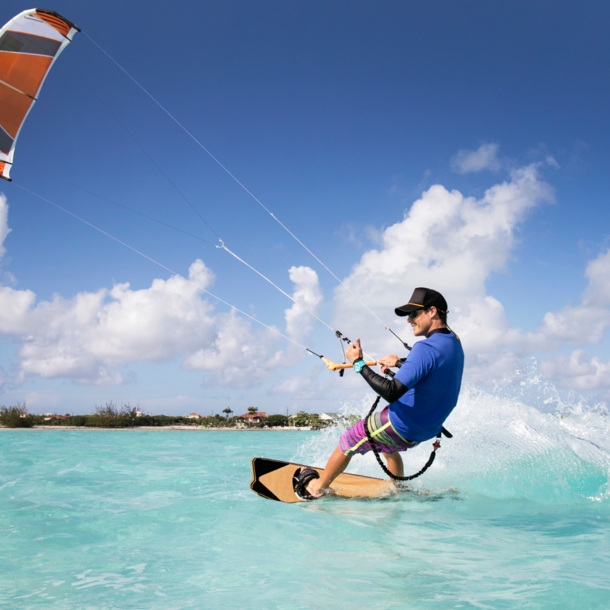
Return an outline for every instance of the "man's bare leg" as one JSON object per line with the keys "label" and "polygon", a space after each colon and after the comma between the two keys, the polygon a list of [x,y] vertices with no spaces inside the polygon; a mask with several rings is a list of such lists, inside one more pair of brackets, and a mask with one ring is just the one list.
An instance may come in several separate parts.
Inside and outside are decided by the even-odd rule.
{"label": "man's bare leg", "polygon": [[329,459],[319,479],[312,479],[307,486],[307,491],[315,497],[323,496],[325,491],[339,474],[345,470],[351,460],[351,456],[346,456],[338,445]]}
{"label": "man's bare leg", "polygon": [[399,452],[394,452],[396,453],[384,454],[389,470],[396,476],[404,476],[404,468],[402,458]]}
{"label": "man's bare leg", "polygon": [[[351,461],[351,456],[346,456],[338,445],[329,459],[319,479],[312,479],[307,486],[307,491],[315,497],[321,497],[335,479],[335,478],[345,470]],[[389,454],[384,454],[390,472],[397,476],[404,476],[404,468],[402,459],[400,453],[397,452]]]}

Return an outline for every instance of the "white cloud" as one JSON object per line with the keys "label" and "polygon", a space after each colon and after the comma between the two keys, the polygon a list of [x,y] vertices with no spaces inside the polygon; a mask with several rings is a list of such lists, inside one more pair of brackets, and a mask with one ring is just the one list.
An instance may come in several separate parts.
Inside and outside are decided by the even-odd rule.
{"label": "white cloud", "polygon": [[540,369],[544,376],[552,379],[562,387],[581,390],[589,390],[610,387],[610,362],[604,363],[598,356],[588,359],[583,349],[577,349],[569,356],[561,356],[553,360],[541,362]]}
{"label": "white cloud", "polygon": [[514,351],[507,350],[500,343],[495,351],[491,350],[478,351],[470,349],[470,346],[465,346],[467,363],[466,370],[466,377],[468,381],[478,384],[485,385],[511,386],[524,380],[527,374],[520,362],[520,355]]}
{"label": "white cloud", "polygon": [[[250,323],[235,314],[217,316],[222,322],[222,327],[214,341],[199,350],[187,359],[185,364],[187,368],[211,371],[215,372],[218,382],[222,385],[241,388],[248,387],[264,377],[273,369],[282,366],[289,366],[304,355],[302,350],[277,351],[278,335],[269,329],[256,335],[252,334]],[[309,311],[314,313],[322,298],[317,275],[310,267],[301,266],[289,268],[289,276],[295,287],[292,297],[298,302],[285,311],[286,334],[295,341],[301,343],[305,341],[313,326],[313,318]]]}
{"label": "white cloud", "polygon": [[0,286],[0,331],[8,334],[19,335],[28,331],[28,316],[35,301],[36,297],[32,291],[28,290],[16,290],[10,287]]}
{"label": "white cloud", "polygon": [[276,351],[279,337],[271,331],[266,330],[256,335],[251,332],[251,323],[234,312],[228,314],[219,314],[216,321],[218,326],[215,336],[186,360],[185,365],[187,369],[210,371],[215,373],[214,380],[217,384],[229,387],[245,388],[250,387],[263,378],[273,369],[282,364],[282,351]]}
{"label": "white cloud", "polygon": [[[516,238],[516,232],[530,210],[540,202],[553,200],[553,191],[539,176],[536,164],[512,171],[511,180],[491,186],[480,199],[466,197],[456,190],[449,191],[440,185],[431,186],[410,208],[402,221],[387,228],[382,235],[383,247],[366,252],[345,281],[346,285],[357,294],[404,339],[410,340],[412,333],[406,321],[395,317],[393,311],[396,306],[406,302],[415,286],[428,286],[440,290],[448,300],[450,312],[450,324],[458,330],[468,355],[467,366],[481,372],[486,359],[492,360],[499,346],[511,345],[521,340],[519,332],[508,327],[502,303],[486,293],[486,281],[492,272],[504,269]],[[396,352],[397,342],[388,332],[380,340],[377,326],[345,289],[339,288],[336,292],[337,326],[349,335],[354,329],[374,331],[367,346],[377,355]],[[512,365],[512,358],[506,358],[507,367]]]}
{"label": "white cloud", "polygon": [[532,350],[542,350],[547,351],[559,348],[566,344],[571,345],[595,344],[600,342],[603,335],[610,325],[610,311],[605,308],[588,305],[584,303],[575,307],[567,306],[555,312],[548,312],[543,319],[543,323],[537,332],[528,334],[527,338]]}
{"label": "white cloud", "polygon": [[[271,394],[286,394],[290,395],[291,399],[304,399],[313,398],[320,395],[324,388],[323,384],[316,381],[310,377],[292,377],[271,388]],[[315,371],[312,376],[317,377]]]}
{"label": "white cloud", "polygon": [[213,275],[200,260],[192,264],[188,274],[190,280],[177,276],[164,280],[155,279],[149,289],[131,290],[128,284],[117,284],[110,290],[102,289],[94,293],[80,293],[70,300],[56,295],[52,301],[43,301],[35,304],[35,293],[3,287],[0,291],[0,331],[17,336],[23,343],[18,353],[22,376],[32,374],[48,378],[67,377],[81,383],[122,383],[125,377],[116,371],[117,367],[139,361],[158,362],[180,356],[185,352],[194,351],[213,336],[213,307],[199,297],[199,293],[213,281]]}
{"label": "white cloud", "polygon": [[[0,285],[0,332],[13,337],[18,344],[18,382],[31,375],[46,378],[67,378],[81,384],[119,384],[129,382],[133,375],[127,369],[134,362],[163,362],[177,358],[182,358],[186,369],[214,372],[208,383],[243,388],[255,384],[277,367],[289,366],[304,355],[302,350],[281,351],[282,338],[270,328],[253,332],[251,322],[233,312],[218,314],[204,294],[214,280],[214,274],[200,259],[190,266],[188,279],[179,276],[154,280],[149,288],[132,290],[128,283],[116,284],[110,289],[103,288],[95,292],[83,292],[70,299],[55,295],[52,300],[37,302],[35,292]],[[293,283],[295,304],[285,311],[286,335],[298,342],[304,342],[312,328],[312,316],[306,310],[314,311],[322,300],[317,274],[310,267],[289,268],[289,276]],[[8,232],[8,205],[4,196],[0,196],[0,247]]]}
{"label": "white cloud", "polygon": [[317,273],[312,269],[306,266],[294,267],[289,268],[289,276],[295,287],[292,297],[297,301],[291,308],[285,310],[286,330],[288,335],[296,341],[300,343],[304,341],[311,331],[314,321],[314,317],[308,311],[315,313],[317,307],[322,300],[322,293],[320,288]]}
{"label": "white cloud", "polygon": [[548,312],[544,317],[541,325],[535,332],[527,334],[524,338],[524,343],[530,351],[553,351],[566,345],[577,346],[601,343],[604,334],[610,327],[610,249],[588,263],[585,274],[589,281],[582,297],[581,303],[576,306],[566,306],[554,312]]}
{"label": "white cloud", "polygon": [[6,197],[3,193],[0,193],[0,258],[2,258],[6,251],[6,249],[3,244],[6,238],[11,231],[8,225],[8,213],[9,207],[7,202]]}
{"label": "white cloud", "polygon": [[[550,312],[545,315],[540,329],[527,337],[532,344],[550,351],[566,345],[579,346],[601,343],[604,334],[610,327],[610,248],[588,263],[585,274],[589,280],[580,304],[574,307],[565,307],[556,312]],[[542,362],[540,366],[541,372],[548,378],[554,379],[560,386],[583,390],[596,389],[610,386],[610,363],[604,363],[598,356],[588,359],[584,349],[577,349],[569,356],[562,356]]]}
{"label": "white cloud", "polygon": [[[125,383],[130,377],[119,370],[135,362],[161,362],[176,358],[185,358],[185,368],[215,372],[214,383],[243,387],[252,385],[275,367],[285,365],[281,351],[274,351],[280,340],[270,329],[254,335],[250,323],[234,313],[216,314],[212,305],[200,294],[212,283],[214,276],[201,260],[197,260],[189,268],[189,280],[177,275],[166,280],[157,279],[146,289],[132,290],[127,283],[90,293],[80,293],[70,300],[55,295],[52,301],[37,302],[33,291],[0,287],[0,331],[13,336],[19,342],[20,378],[32,375],[48,378],[68,378],[78,383],[109,384]],[[316,274],[305,268],[292,268],[291,277],[296,284],[295,299],[314,307],[320,298]],[[299,306],[295,306],[286,317],[292,332],[304,339],[308,325]]]}
{"label": "white cloud", "polygon": [[461,174],[481,171],[485,169],[495,171],[501,168],[501,164],[497,157],[497,153],[499,148],[499,144],[484,143],[475,151],[464,149],[459,150],[457,154],[451,159],[451,166],[454,171]]}
{"label": "white cloud", "polygon": [[29,392],[25,398],[25,402],[27,409],[36,408],[38,409],[56,407],[59,403],[59,397],[56,393],[34,392]]}
{"label": "white cloud", "polygon": [[588,263],[586,270],[586,275],[589,282],[583,298],[585,306],[591,306],[606,307],[610,306],[610,249]]}
{"label": "white cloud", "polygon": [[560,169],[560,166],[556,159],[552,156],[551,155],[547,155],[545,159],[546,163],[550,166],[556,169]]}
{"label": "white cloud", "polygon": [[[449,322],[461,336],[466,353],[467,377],[475,382],[513,384],[521,378],[520,359],[526,355],[552,352],[568,345],[577,348],[600,342],[610,325],[610,249],[586,265],[588,283],[580,303],[546,313],[536,331],[527,333],[509,326],[502,302],[487,292],[486,284],[491,274],[506,267],[521,226],[530,210],[542,202],[553,202],[553,189],[539,177],[540,163],[513,170],[508,180],[493,185],[478,199],[434,184],[405,212],[404,219],[378,232],[378,246],[361,256],[344,283],[404,339],[412,341],[411,329],[404,319],[394,317],[393,308],[407,301],[415,286],[429,286],[442,291],[449,303]],[[213,283],[214,275],[199,259],[189,268],[189,281],[178,276],[153,282],[149,288],[133,291],[127,283],[66,299],[56,295],[51,301],[37,302],[34,292],[0,285],[0,331],[17,339],[20,376],[64,377],[80,383],[124,383],[130,378],[125,369],[135,362],[161,362],[181,358],[186,369],[210,373],[203,382],[233,388],[250,387],[264,380],[275,368],[291,366],[302,354],[269,329],[262,330],[236,313],[217,313],[203,292]],[[377,356],[400,351],[395,338],[381,328],[345,288],[335,289],[335,327],[354,339],[359,333],[369,354]],[[308,267],[290,267],[289,274],[297,303],[285,310],[285,334],[304,345],[312,329],[313,319],[306,309],[316,312],[323,299],[316,272]],[[589,359],[579,348],[571,356],[545,360],[541,366],[542,373],[568,387],[582,389],[610,387],[610,365],[597,358]],[[463,172],[492,167],[497,160],[497,145],[485,144],[476,151],[462,151],[454,158]],[[274,386],[269,393],[309,398],[322,391],[316,378],[292,377]],[[8,232],[6,199],[0,196],[0,248]],[[343,380],[344,388],[361,387],[356,377]]]}
{"label": "white cloud", "polygon": [[[486,282],[491,274],[506,266],[519,228],[529,210],[540,202],[553,200],[553,190],[538,176],[538,164],[514,170],[509,181],[490,187],[479,201],[438,185],[431,186],[410,208],[402,221],[387,228],[382,235],[382,247],[365,253],[344,282],[405,340],[412,341],[410,328],[404,319],[394,318],[393,308],[406,301],[416,286],[428,286],[439,290],[447,297],[450,313],[449,322],[461,337],[465,348],[467,378],[475,382],[509,384],[517,383],[525,373],[520,364],[522,357],[538,353],[549,354],[568,345],[576,348],[601,342],[605,332],[610,328],[610,248],[588,263],[585,272],[588,282],[580,303],[546,313],[536,331],[525,333],[509,325],[501,302],[487,293]],[[540,368],[546,377],[558,380],[561,386],[577,389],[610,388],[610,365],[597,358],[588,359],[580,348],[570,356],[544,361]],[[366,340],[363,345],[371,355],[397,352],[397,343],[389,333],[379,334],[378,327],[345,289],[338,288],[335,296],[337,315],[335,324],[348,334],[364,329]]]}

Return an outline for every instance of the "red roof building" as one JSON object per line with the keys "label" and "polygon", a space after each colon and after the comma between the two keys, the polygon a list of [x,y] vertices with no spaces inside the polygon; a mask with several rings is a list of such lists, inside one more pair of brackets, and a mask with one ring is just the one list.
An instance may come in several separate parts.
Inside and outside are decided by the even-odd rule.
{"label": "red roof building", "polygon": [[237,419],[241,419],[248,423],[260,423],[262,419],[267,417],[266,412],[260,412],[252,413],[248,412],[248,413],[238,416]]}

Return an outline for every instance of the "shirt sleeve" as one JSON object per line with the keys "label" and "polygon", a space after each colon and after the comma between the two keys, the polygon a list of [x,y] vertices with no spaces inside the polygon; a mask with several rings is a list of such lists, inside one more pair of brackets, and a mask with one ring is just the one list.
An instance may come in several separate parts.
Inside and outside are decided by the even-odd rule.
{"label": "shirt sleeve", "polygon": [[394,378],[388,379],[376,373],[367,366],[364,366],[361,372],[362,376],[372,389],[384,399],[391,403],[397,400],[407,392],[408,388],[404,386],[401,382]]}
{"label": "shirt sleeve", "polygon": [[424,341],[416,342],[409,356],[401,367],[396,373],[395,378],[408,388],[411,389],[433,369],[435,363],[432,351],[429,346],[426,346]]}

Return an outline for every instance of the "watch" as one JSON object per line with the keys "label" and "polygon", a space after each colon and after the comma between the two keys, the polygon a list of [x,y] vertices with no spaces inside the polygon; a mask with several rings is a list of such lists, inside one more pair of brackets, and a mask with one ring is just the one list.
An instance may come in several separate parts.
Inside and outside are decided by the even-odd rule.
{"label": "watch", "polygon": [[362,369],[364,368],[366,364],[364,360],[361,358],[357,359],[359,360],[354,361],[353,366],[354,371],[357,373],[361,373]]}

